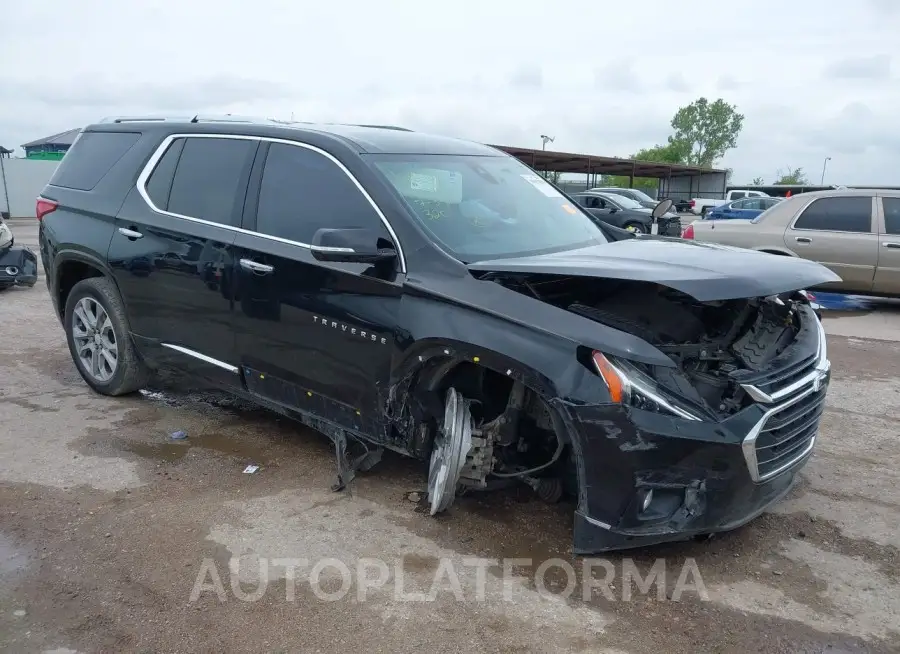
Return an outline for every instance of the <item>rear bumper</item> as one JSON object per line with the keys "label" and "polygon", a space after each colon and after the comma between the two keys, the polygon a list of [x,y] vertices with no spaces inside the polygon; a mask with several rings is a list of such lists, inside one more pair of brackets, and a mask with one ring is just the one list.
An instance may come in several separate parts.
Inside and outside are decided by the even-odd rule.
{"label": "rear bumper", "polygon": [[15,245],[0,252],[0,289],[12,286],[33,286],[37,280],[37,257],[28,247]]}

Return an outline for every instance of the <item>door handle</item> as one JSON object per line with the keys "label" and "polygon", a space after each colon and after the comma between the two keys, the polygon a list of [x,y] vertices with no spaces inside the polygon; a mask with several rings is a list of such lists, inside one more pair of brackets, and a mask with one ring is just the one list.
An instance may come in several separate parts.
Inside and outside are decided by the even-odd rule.
{"label": "door handle", "polygon": [[130,239],[137,239],[142,238],[143,234],[141,232],[131,229],[123,227],[118,228],[118,232],[123,235]]}
{"label": "door handle", "polygon": [[240,259],[240,264],[243,269],[260,274],[268,274],[274,272],[274,267],[270,265],[257,262],[250,259]]}
{"label": "door handle", "polygon": [[896,242],[884,242],[883,245],[886,248],[896,249],[900,249],[900,243]]}
{"label": "door handle", "polygon": [[812,242],[812,239],[808,237],[795,237],[796,242],[808,244]]}

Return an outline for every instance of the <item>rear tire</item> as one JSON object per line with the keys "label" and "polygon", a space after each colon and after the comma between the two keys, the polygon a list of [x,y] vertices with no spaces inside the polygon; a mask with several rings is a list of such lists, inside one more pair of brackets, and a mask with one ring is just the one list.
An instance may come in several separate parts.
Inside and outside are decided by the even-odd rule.
{"label": "rear tire", "polygon": [[704,206],[701,210],[701,214],[700,214],[702,219],[706,219],[708,211],[708,207]]}
{"label": "rear tire", "polygon": [[104,395],[117,396],[133,392],[143,387],[149,378],[149,371],[138,355],[132,341],[123,303],[113,282],[106,277],[94,277],[80,281],[74,285],[67,297],[63,322],[70,353],[81,376],[92,389]]}

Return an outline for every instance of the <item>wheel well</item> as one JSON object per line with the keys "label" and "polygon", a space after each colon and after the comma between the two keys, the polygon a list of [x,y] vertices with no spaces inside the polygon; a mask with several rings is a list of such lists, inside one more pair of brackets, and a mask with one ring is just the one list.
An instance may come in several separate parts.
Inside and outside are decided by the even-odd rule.
{"label": "wheel well", "polygon": [[[567,459],[570,442],[562,420],[543,393],[513,377],[471,361],[447,358],[437,362],[414,382],[413,393],[424,400],[425,414],[423,418],[435,427],[440,424],[443,417],[443,405],[447,390],[452,387],[471,403],[470,408],[476,428],[481,426],[491,432],[498,428],[494,451],[507,470],[517,467],[521,469],[532,467],[535,461],[527,458],[537,456],[539,464],[563,454],[562,460]],[[518,458],[516,442],[530,452],[523,461],[513,460]],[[542,474],[558,470],[559,460],[552,470],[547,468]],[[419,443],[419,447],[429,448],[425,443]],[[516,466],[526,461],[528,465]]]}
{"label": "wheel well", "polygon": [[103,272],[90,264],[80,261],[73,260],[64,262],[60,265],[58,288],[59,312],[64,316],[66,303],[68,296],[75,284],[85,279],[105,276]]}

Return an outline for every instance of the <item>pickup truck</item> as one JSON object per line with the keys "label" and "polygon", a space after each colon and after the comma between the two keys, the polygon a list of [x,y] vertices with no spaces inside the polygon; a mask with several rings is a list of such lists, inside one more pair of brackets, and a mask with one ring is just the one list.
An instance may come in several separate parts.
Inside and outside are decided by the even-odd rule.
{"label": "pickup truck", "polygon": [[756,198],[771,197],[765,193],[760,191],[746,190],[729,190],[723,199],[701,198],[693,198],[690,202],[690,211],[696,215],[706,216],[706,213],[721,205],[740,199],[749,197]]}

